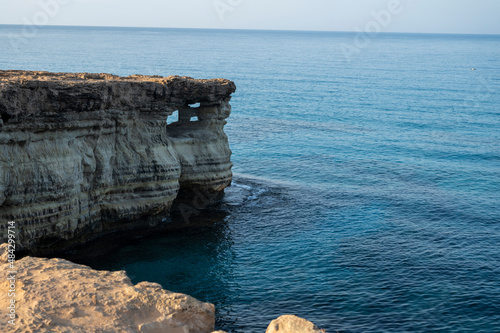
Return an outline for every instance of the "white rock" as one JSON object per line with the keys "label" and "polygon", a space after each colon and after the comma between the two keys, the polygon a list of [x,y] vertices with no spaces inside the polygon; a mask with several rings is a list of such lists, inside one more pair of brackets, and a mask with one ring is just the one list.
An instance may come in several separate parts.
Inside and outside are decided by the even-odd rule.
{"label": "white rock", "polygon": [[275,320],[271,322],[266,331],[266,333],[325,333],[325,331],[321,330],[312,323],[302,318],[292,315],[284,315]]}

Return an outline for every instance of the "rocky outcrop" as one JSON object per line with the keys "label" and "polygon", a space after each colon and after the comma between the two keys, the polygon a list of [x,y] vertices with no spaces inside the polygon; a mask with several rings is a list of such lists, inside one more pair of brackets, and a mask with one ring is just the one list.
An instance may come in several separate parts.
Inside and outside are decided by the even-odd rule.
{"label": "rocky outcrop", "polygon": [[325,330],[320,329],[311,322],[293,315],[284,315],[275,320],[271,322],[266,331],[266,333],[325,333]]}
{"label": "rocky outcrop", "polygon": [[[133,332],[208,333],[214,331],[215,317],[214,305],[201,302],[189,296],[164,290],[159,284],[144,282],[134,285],[123,271],[114,272],[98,271],[60,259],[48,259],[25,257],[15,263],[15,297],[9,297],[10,282],[3,275],[0,281],[0,315],[4,320],[0,321],[0,332],[80,332],[84,333],[97,332]],[[9,308],[12,299],[15,299],[15,314],[14,321],[10,323]],[[3,261],[0,265],[0,272],[11,271],[2,254]]]}
{"label": "rocky outcrop", "polygon": [[[203,193],[205,205],[211,203],[231,181],[231,153],[223,127],[231,110],[229,101],[235,89],[234,83],[224,79],[200,80],[184,77],[135,76],[121,77],[107,74],[30,72],[22,71],[0,71],[0,237],[6,237],[7,221],[15,221],[18,228],[18,250],[29,250],[33,253],[50,251],[86,241],[115,230],[145,228],[166,228],[170,222],[168,218],[174,199],[192,201],[193,193]],[[178,111],[178,120],[167,126],[167,119]]]}

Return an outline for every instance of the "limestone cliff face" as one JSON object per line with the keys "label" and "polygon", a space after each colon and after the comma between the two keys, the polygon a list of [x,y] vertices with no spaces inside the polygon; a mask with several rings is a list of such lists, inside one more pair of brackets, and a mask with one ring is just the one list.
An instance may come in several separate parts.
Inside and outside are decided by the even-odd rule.
{"label": "limestone cliff face", "polygon": [[[1,237],[6,237],[6,221],[15,221],[18,228],[18,249],[36,251],[55,243],[59,246],[84,242],[101,234],[115,230],[159,226],[166,223],[173,202],[180,190],[188,197],[193,190],[200,190],[209,193],[218,193],[230,184],[232,176],[229,144],[223,128],[230,113],[229,97],[235,90],[234,82],[222,79],[200,80],[184,77],[133,76],[122,77],[106,74],[30,72],[22,71],[0,71],[0,225]],[[167,126],[167,118],[177,111],[180,119]],[[200,102],[197,108],[189,106]]]}

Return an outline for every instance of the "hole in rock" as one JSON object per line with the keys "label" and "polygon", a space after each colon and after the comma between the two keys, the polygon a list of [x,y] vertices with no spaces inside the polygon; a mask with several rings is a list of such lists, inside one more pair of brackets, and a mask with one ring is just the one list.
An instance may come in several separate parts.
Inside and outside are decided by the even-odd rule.
{"label": "hole in rock", "polygon": [[173,111],[173,114],[167,117],[167,123],[168,125],[179,121],[179,111],[175,111],[174,113]]}
{"label": "hole in rock", "polygon": [[188,105],[192,108],[199,108],[201,105],[201,103],[196,103],[194,104],[190,104]]}
{"label": "hole in rock", "polygon": [[6,113],[0,113],[0,117],[2,120],[5,125],[9,120],[10,120],[12,116]]}
{"label": "hole in rock", "polygon": [[190,119],[191,122],[198,121],[198,119],[199,121],[198,116],[192,116]]}

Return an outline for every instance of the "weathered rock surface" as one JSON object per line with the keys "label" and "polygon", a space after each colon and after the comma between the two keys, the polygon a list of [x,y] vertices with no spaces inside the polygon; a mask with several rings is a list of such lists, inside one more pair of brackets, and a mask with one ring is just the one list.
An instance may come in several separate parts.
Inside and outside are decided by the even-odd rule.
{"label": "weathered rock surface", "polygon": [[[235,89],[234,83],[224,79],[200,80],[184,77],[134,76],[122,77],[106,74],[0,71],[0,238],[5,242],[7,221],[15,221],[18,227],[17,250],[29,250],[33,253],[44,252],[87,241],[105,233],[123,229],[165,227],[173,201],[181,194],[184,201],[192,201],[193,193],[203,193],[205,198],[213,198],[230,184],[232,177],[229,144],[223,129],[231,110],[229,101]],[[167,120],[175,111],[179,111],[179,120],[167,126]],[[200,102],[199,108],[189,107]]]}
{"label": "weathered rock surface", "polygon": [[312,323],[302,318],[292,315],[284,315],[275,320],[271,322],[266,331],[266,333],[323,333],[326,331],[321,330]]}
{"label": "weathered rock surface", "polygon": [[[7,321],[9,319],[7,306],[11,303],[8,294],[9,285],[4,275],[0,281],[0,318],[0,332],[77,332],[88,333],[92,332],[205,333],[214,331],[215,314],[214,305],[201,302],[189,296],[164,290],[159,284],[144,282],[134,285],[123,271],[116,272],[98,271],[60,259],[47,259],[27,257],[14,263],[17,271],[15,293],[16,315],[15,326],[11,326]],[[0,264],[0,272],[9,272],[9,264],[4,261]]]}

